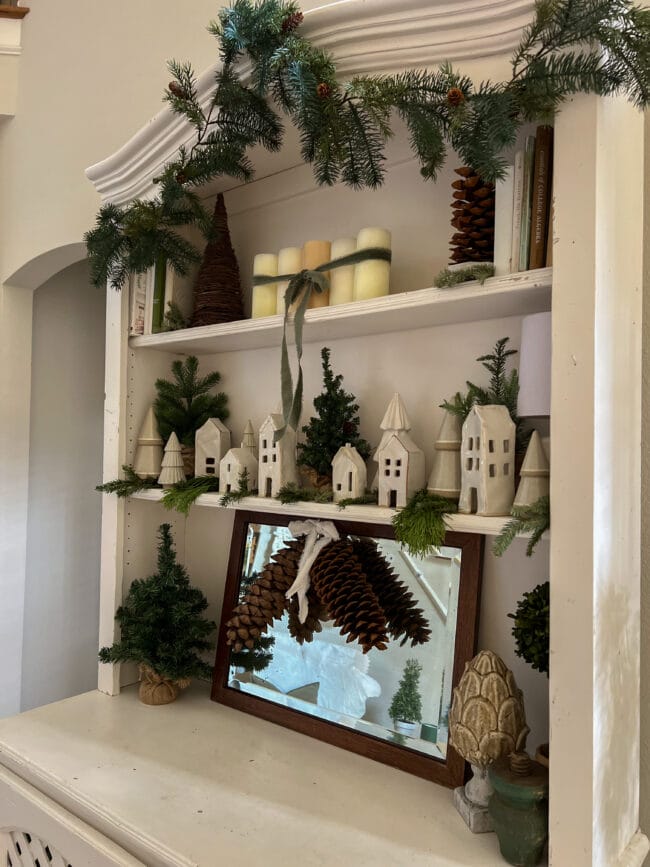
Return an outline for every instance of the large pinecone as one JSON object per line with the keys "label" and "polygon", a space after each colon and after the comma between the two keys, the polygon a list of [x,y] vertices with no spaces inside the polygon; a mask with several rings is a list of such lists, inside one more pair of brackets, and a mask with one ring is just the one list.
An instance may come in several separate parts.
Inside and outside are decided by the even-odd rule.
{"label": "large pinecone", "polygon": [[416,607],[416,600],[406,586],[398,577],[380,552],[376,543],[368,539],[355,538],[352,543],[354,553],[361,563],[364,573],[384,612],[392,636],[396,639],[403,636],[402,645],[410,640],[412,646],[425,643],[431,638],[431,630],[422,610]]}
{"label": "large pinecone", "polygon": [[327,545],[311,568],[311,584],[320,600],[326,607],[335,625],[340,628],[341,635],[348,635],[347,642],[357,640],[366,654],[372,647],[382,650],[386,649],[388,641],[386,620],[376,596],[366,579],[361,563],[354,555],[352,544],[346,540],[340,540]]}
{"label": "large pinecone", "polygon": [[257,638],[264,633],[274,620],[281,618],[287,605],[286,592],[296,578],[304,545],[303,541],[293,540],[285,547],[274,554],[270,563],[266,565],[259,578],[252,584],[242,602],[235,607],[226,625],[228,643],[238,652],[245,648],[253,649]]}
{"label": "large pinecone", "polygon": [[322,622],[329,619],[326,607],[319,600],[312,588],[309,589],[307,596],[309,606],[307,618],[304,624],[299,621],[299,605],[296,595],[288,602],[288,624],[289,632],[299,644],[312,641],[315,633],[320,633],[322,629]]}
{"label": "large pinecone", "polygon": [[494,184],[485,181],[469,167],[461,167],[455,171],[461,178],[453,182],[453,217],[451,224],[456,230],[451,240],[451,263],[468,263],[492,261],[494,252],[494,235],[495,205]]}

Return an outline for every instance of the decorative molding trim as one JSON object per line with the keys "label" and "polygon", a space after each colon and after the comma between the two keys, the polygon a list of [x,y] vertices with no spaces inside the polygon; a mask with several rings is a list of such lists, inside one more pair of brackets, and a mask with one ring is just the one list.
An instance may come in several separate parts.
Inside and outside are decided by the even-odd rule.
{"label": "decorative molding trim", "polygon": [[647,855],[650,851],[650,841],[646,835],[639,829],[635,834],[625,849],[618,858],[615,867],[641,867],[643,864]]}
{"label": "decorative molding trim", "polygon": [[[344,77],[356,74],[394,71],[407,67],[436,65],[444,60],[457,61],[510,53],[517,43],[522,28],[530,21],[534,0],[476,0],[471,4],[458,0],[450,0],[434,5],[428,0],[372,0],[336,0],[306,12],[303,32],[316,43],[332,52]],[[153,179],[183,144],[192,144],[192,131],[186,121],[165,108],[113,155],[87,169],[85,173],[105,201],[123,204],[137,197],[145,198],[154,194]],[[207,100],[214,77],[215,65],[204,72],[199,79],[198,92],[202,101]],[[257,177],[264,176],[261,168]]]}
{"label": "decorative molding trim", "polygon": [[29,13],[30,9],[27,7],[17,7],[4,4],[0,4],[0,18],[15,19],[22,19]]}

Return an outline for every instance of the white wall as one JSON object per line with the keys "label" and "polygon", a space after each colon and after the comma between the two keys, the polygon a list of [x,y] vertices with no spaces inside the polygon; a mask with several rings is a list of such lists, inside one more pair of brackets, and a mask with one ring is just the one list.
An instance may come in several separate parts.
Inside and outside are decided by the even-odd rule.
{"label": "white wall", "polygon": [[28,517],[22,665],[22,709],[27,709],[95,688],[99,587],[99,552],[101,497],[93,489],[101,478],[103,438],[103,401],[105,293],[89,285],[87,264],[83,261],[64,270],[39,288],[34,295]]}

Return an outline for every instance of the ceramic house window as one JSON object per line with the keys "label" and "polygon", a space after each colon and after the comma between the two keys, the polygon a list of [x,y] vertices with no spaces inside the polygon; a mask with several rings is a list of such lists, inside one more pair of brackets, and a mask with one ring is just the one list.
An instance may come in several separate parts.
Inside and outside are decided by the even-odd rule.
{"label": "ceramic house window", "polygon": [[503,442],[503,449],[504,453],[508,453],[509,452],[510,442],[507,438]]}

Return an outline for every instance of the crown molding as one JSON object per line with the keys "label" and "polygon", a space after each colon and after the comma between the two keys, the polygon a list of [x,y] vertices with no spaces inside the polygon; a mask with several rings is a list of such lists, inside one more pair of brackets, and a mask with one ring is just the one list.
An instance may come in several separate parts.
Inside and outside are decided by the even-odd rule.
{"label": "crown molding", "polygon": [[[465,61],[510,53],[520,38],[521,30],[530,20],[535,0],[475,0],[470,5],[463,0],[450,0],[434,4],[426,0],[338,0],[307,11],[301,32],[315,43],[333,53],[342,78],[357,74],[387,72],[418,66],[432,66],[444,61]],[[155,193],[153,179],[176,153],[181,145],[192,145],[193,131],[185,121],[166,107],[114,154],[87,169],[86,174],[105,202],[123,204],[134,198],[147,198]],[[261,153],[255,161],[257,177],[295,165],[297,160],[293,150],[280,157]],[[199,97],[203,103],[208,101],[217,64],[202,73],[198,83]]]}

